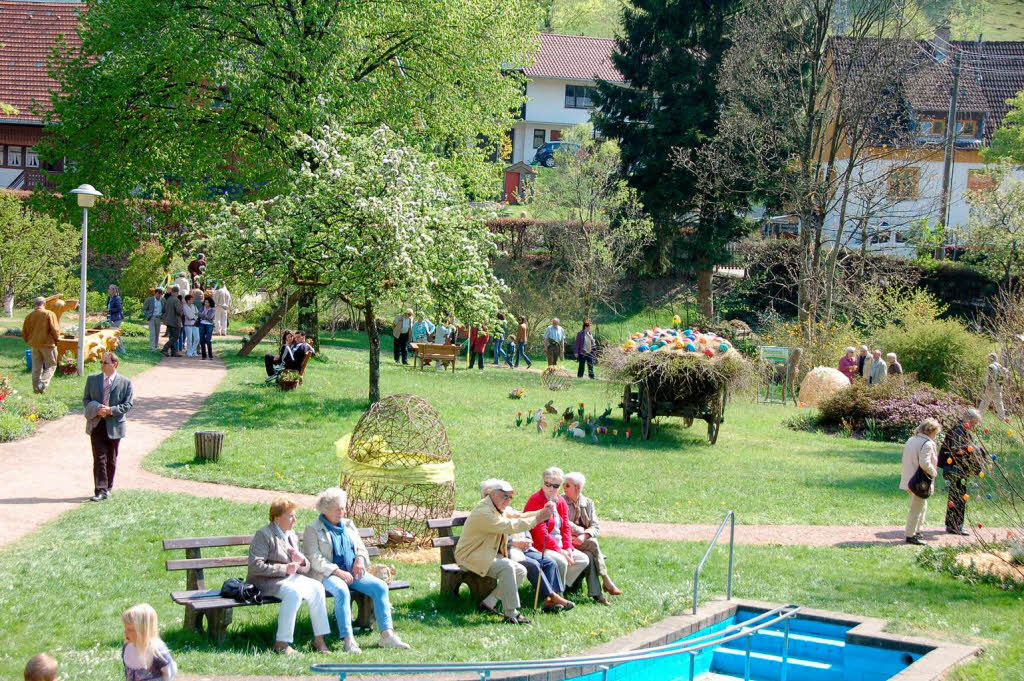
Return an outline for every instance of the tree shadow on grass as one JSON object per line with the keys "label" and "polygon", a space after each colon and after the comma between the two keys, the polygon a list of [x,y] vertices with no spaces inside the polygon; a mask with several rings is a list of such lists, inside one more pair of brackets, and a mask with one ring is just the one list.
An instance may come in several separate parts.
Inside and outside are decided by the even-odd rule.
{"label": "tree shadow on grass", "polygon": [[247,429],[269,429],[292,425],[300,425],[299,416],[302,422],[317,421],[325,424],[362,414],[368,406],[366,399],[338,398],[325,399],[322,395],[301,388],[285,393],[273,386],[265,386],[253,383],[240,386],[236,389],[219,391],[209,398],[202,408],[196,411],[186,426],[190,428],[219,428],[243,426]]}

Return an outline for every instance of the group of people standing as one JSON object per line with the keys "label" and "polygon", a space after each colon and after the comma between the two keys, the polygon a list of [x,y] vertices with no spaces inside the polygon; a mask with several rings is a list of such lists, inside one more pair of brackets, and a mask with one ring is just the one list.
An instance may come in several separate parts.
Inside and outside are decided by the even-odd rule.
{"label": "group of people standing", "polygon": [[[518,368],[522,361],[529,369],[534,363],[527,354],[530,332],[530,328],[524,315],[517,316],[513,332],[504,313],[497,313],[493,337],[486,324],[471,324],[468,328],[458,323],[452,315],[447,314],[435,325],[425,313],[420,312],[419,321],[415,321],[414,312],[410,307],[399,314],[393,319],[394,363],[407,364],[411,343],[422,344],[452,345],[467,341],[468,368],[477,367],[480,372],[484,370],[485,357],[491,355],[493,367],[505,362],[511,368]],[[578,363],[578,377],[583,377],[585,368],[590,378],[594,378],[594,367],[597,344],[592,331],[592,324],[589,320],[584,322],[575,339],[574,353]],[[543,338],[548,366],[556,366],[565,355],[566,332],[559,319],[555,317],[544,331]]]}
{"label": "group of people standing", "polygon": [[[226,335],[230,302],[230,295],[225,287],[204,290],[200,288],[182,290],[178,284],[172,284],[166,292],[163,287],[155,288],[151,296],[144,301],[143,314],[148,325],[150,352],[161,352],[164,356],[179,357],[183,351],[189,358],[199,355],[204,359],[213,359],[212,338],[214,334]],[[160,348],[161,326],[165,327],[167,342]]]}
{"label": "group of people standing", "polygon": [[861,344],[859,352],[852,346],[846,348],[844,355],[839,361],[838,370],[846,376],[851,384],[860,379],[869,385],[877,385],[883,383],[889,375],[896,375],[903,374],[903,369],[896,354],[891,352],[886,354],[883,360],[882,355],[882,350],[878,349],[869,352],[869,347]]}

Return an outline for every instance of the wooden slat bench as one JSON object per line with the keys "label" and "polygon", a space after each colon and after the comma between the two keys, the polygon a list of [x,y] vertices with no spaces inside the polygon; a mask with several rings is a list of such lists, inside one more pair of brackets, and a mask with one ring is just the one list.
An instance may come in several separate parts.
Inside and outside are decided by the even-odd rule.
{"label": "wooden slat bench", "polygon": [[[204,572],[209,569],[233,568],[240,569],[231,575],[244,579],[248,561],[248,554],[202,558],[202,550],[209,548],[244,546],[247,550],[254,535],[213,537],[168,539],[163,540],[163,550],[185,550],[185,559],[167,559],[165,568],[169,571],[186,571],[186,590],[170,593],[174,602],[185,606],[184,627],[189,630],[202,631],[202,622],[204,615],[207,622],[207,636],[218,645],[222,645],[225,639],[227,626],[232,621],[232,609],[252,605],[220,597],[220,587],[207,588]],[[354,627],[361,629],[371,629],[375,618],[371,599],[363,593],[351,591],[352,601],[356,609]],[[380,555],[379,547],[368,545],[374,537],[373,529],[360,528],[359,533],[367,544],[367,550],[371,558]],[[392,581],[388,588],[395,590],[410,588],[407,581]],[[264,603],[280,603],[278,598],[264,596]]]}
{"label": "wooden slat bench", "polygon": [[480,576],[475,573],[464,570],[457,565],[455,558],[455,549],[459,537],[453,533],[453,529],[464,527],[467,517],[430,519],[427,522],[428,528],[436,531],[439,536],[431,540],[432,546],[440,550],[441,569],[440,593],[444,596],[457,596],[462,584],[466,584],[475,603],[480,603],[498,584],[493,578]]}
{"label": "wooden slat bench", "polygon": [[[457,596],[462,584],[466,584],[470,589],[471,597],[479,604],[497,585],[496,580],[464,570],[457,565],[454,553],[459,537],[453,533],[453,529],[464,527],[467,517],[460,517],[431,519],[427,521],[428,528],[436,531],[439,536],[431,540],[432,546],[440,550],[441,572],[440,593],[444,595]],[[566,592],[571,593],[577,591],[585,580],[585,573],[579,576],[573,585],[568,585]]]}
{"label": "wooden slat bench", "polygon": [[419,343],[410,344],[415,354],[414,365],[418,363],[421,371],[423,370],[425,361],[445,362],[454,374],[459,352],[459,346],[455,345]]}

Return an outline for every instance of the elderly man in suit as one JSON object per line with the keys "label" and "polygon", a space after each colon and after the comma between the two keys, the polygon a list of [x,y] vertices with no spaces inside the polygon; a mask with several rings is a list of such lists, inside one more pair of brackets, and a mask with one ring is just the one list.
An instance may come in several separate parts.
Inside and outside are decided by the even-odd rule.
{"label": "elderly man in suit", "polygon": [[111,352],[104,352],[101,357],[101,373],[91,375],[87,378],[83,398],[87,423],[86,431],[90,436],[93,457],[94,495],[90,500],[97,501],[109,499],[113,487],[119,444],[126,431],[126,415],[133,407],[133,389],[130,380],[117,372],[118,356]]}
{"label": "elderly man in suit", "polygon": [[[520,605],[518,587],[526,576],[526,569],[508,557],[508,536],[533,528],[537,523],[547,520],[554,511],[554,505],[550,502],[534,512],[516,513],[508,508],[515,491],[511,484],[503,480],[492,480],[487,487],[487,493],[475,506],[468,517],[455,550],[456,561],[460,568],[478,575],[494,578],[498,585],[478,606],[479,611],[502,616],[509,624],[529,624],[530,620],[519,614],[518,609]],[[503,607],[502,614],[497,611],[496,606],[500,600]]]}

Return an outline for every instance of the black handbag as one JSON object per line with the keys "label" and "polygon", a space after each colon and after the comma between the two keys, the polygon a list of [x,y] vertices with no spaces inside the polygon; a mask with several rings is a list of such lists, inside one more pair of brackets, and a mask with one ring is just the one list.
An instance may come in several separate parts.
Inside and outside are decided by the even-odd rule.
{"label": "black handbag", "polygon": [[919,498],[926,499],[932,495],[933,489],[934,478],[926,473],[923,468],[918,467],[908,483],[908,487],[911,492]]}
{"label": "black handbag", "polygon": [[223,583],[220,594],[221,597],[231,599],[241,603],[258,605],[263,603],[263,598],[260,589],[252,583],[245,583],[242,579],[236,578],[230,578]]}

